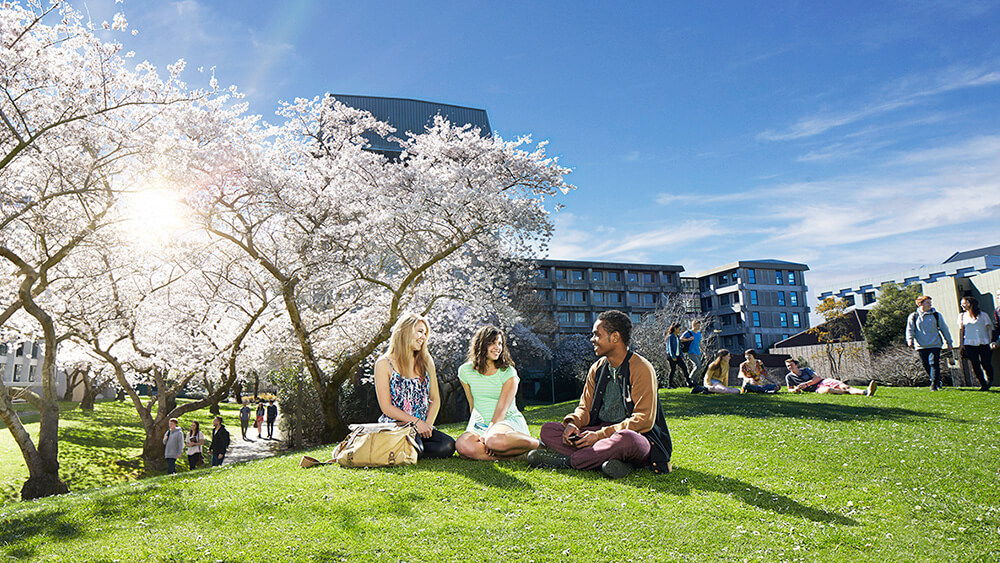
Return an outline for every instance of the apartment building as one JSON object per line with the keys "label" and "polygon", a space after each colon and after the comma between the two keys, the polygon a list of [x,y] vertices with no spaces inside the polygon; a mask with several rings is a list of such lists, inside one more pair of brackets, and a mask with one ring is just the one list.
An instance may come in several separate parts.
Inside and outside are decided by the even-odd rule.
{"label": "apartment building", "polygon": [[589,334],[598,314],[606,310],[617,309],[629,314],[634,323],[638,323],[643,315],[665,305],[667,299],[678,298],[682,293],[682,283],[680,275],[684,268],[678,265],[629,264],[619,263],[553,260],[538,260],[536,267],[534,286],[541,300],[548,304],[559,326],[556,337],[573,334]]}
{"label": "apartment building", "polygon": [[809,308],[806,303],[806,286],[804,273],[810,268],[804,264],[769,259],[736,262],[701,272],[696,275],[699,284],[700,306],[702,313],[713,315],[720,346],[739,354],[749,348],[766,350],[776,343],[809,328]]}

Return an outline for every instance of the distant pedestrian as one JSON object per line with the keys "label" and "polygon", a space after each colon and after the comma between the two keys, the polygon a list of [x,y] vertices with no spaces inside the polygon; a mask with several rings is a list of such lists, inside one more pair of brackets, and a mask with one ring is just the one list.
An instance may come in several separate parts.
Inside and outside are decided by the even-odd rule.
{"label": "distant pedestrian", "polygon": [[184,434],[178,427],[178,421],[175,417],[168,420],[168,429],[164,435],[162,440],[165,447],[164,454],[167,464],[167,473],[172,474],[176,473],[176,461],[183,451],[184,443]]}
{"label": "distant pedestrian", "polygon": [[204,437],[200,430],[200,426],[199,422],[195,421],[191,425],[190,430],[186,438],[187,454],[189,465],[189,469],[192,470],[203,464],[203,451]]}
{"label": "distant pedestrian", "polygon": [[688,360],[693,363],[693,367],[690,373],[690,380],[696,381],[702,365],[702,352],[700,346],[702,340],[701,321],[693,320],[691,329],[684,332],[680,338],[682,352],[686,352]]}
{"label": "distant pedestrian", "polygon": [[256,409],[255,418],[255,427],[258,431],[258,439],[262,438],[263,430],[265,409],[264,402],[260,401]]}
{"label": "distant pedestrian", "polygon": [[212,467],[222,466],[226,452],[230,444],[230,436],[228,431],[223,424],[221,416],[216,416],[213,420],[213,424],[212,441],[210,446],[210,450],[212,457]]}
{"label": "distant pedestrian", "polygon": [[247,441],[246,433],[248,429],[251,410],[247,402],[244,401],[241,408],[239,412],[239,417],[240,421],[242,438]]}
{"label": "distant pedestrian", "polygon": [[273,439],[273,434],[274,424],[277,418],[278,412],[277,406],[275,404],[274,400],[271,400],[266,410],[267,420],[268,439]]}
{"label": "distant pedestrian", "polygon": [[993,328],[993,323],[989,315],[981,312],[978,301],[970,296],[962,297],[961,304],[963,311],[958,317],[959,333],[959,344],[961,356],[970,360],[974,372],[981,385],[980,391],[989,391],[993,376],[991,344]]}
{"label": "distant pedestrian", "polygon": [[[668,334],[665,338],[666,355],[670,369],[666,382],[668,388],[674,387],[691,386],[690,376],[683,355],[681,348],[680,327],[680,323],[674,323],[669,327]],[[682,378],[678,384],[674,376],[679,367]]]}
{"label": "distant pedestrian", "polygon": [[947,343],[947,348],[952,349],[952,340],[949,331],[940,314],[932,306],[932,298],[925,295],[916,298],[917,310],[910,314],[907,320],[905,335],[907,345],[913,347],[919,355],[923,366],[931,382],[931,391],[940,390],[942,383],[940,360],[943,344]]}

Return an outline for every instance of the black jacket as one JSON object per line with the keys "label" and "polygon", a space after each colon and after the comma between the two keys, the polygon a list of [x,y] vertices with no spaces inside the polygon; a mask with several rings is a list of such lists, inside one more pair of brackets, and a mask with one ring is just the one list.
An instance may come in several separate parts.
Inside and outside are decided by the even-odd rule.
{"label": "black jacket", "polygon": [[[651,444],[649,469],[658,474],[668,472],[668,466],[672,453],[672,443],[669,431],[658,399],[657,398],[654,425],[648,432],[642,434]],[[597,372],[596,387],[590,413],[590,425],[601,425],[599,414],[608,382],[611,377],[609,365],[605,360]],[[620,376],[624,384],[622,393],[627,417],[632,415],[635,405],[631,398],[631,379],[629,371],[629,360],[633,354],[629,351],[621,365]]]}
{"label": "black jacket", "polygon": [[276,420],[278,412],[277,407],[272,404],[267,407],[266,411],[267,415],[267,420],[272,421]]}
{"label": "black jacket", "polygon": [[220,424],[219,429],[213,429],[212,435],[212,439],[210,447],[210,452],[214,454],[225,454],[230,444],[230,436],[228,431],[224,425]]}

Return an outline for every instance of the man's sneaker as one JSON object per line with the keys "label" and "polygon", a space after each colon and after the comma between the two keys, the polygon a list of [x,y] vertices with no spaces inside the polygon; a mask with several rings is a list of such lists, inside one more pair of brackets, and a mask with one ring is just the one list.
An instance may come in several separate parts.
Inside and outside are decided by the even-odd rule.
{"label": "man's sneaker", "polygon": [[635,470],[634,466],[616,459],[612,459],[605,462],[601,465],[601,470],[604,475],[610,479],[620,479],[634,472]]}
{"label": "man's sneaker", "polygon": [[870,397],[874,395],[877,389],[877,382],[873,380],[874,381],[871,381],[867,388],[865,395]]}
{"label": "man's sneaker", "polygon": [[540,448],[528,452],[525,458],[529,466],[536,468],[566,469],[571,467],[569,456],[562,454],[550,449],[544,448]]}

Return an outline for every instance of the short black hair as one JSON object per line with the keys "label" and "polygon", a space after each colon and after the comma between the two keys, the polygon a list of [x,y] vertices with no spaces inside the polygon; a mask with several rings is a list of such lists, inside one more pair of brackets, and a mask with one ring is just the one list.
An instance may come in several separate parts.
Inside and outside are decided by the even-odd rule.
{"label": "short black hair", "polygon": [[609,334],[615,332],[619,333],[626,347],[630,344],[632,325],[629,316],[618,310],[611,310],[600,313],[598,320],[606,323],[607,327],[606,329]]}

